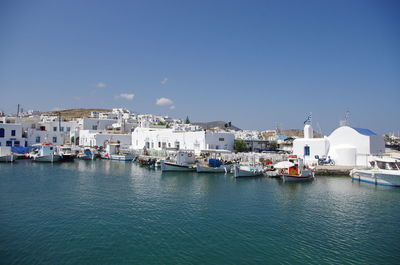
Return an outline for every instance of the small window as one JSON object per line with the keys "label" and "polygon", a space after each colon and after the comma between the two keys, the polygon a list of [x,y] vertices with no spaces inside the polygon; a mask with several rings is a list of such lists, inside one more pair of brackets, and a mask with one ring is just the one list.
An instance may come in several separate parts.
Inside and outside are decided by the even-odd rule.
{"label": "small window", "polygon": [[93,125],[92,128],[92,130],[97,130],[98,128],[98,126],[97,125]]}
{"label": "small window", "polygon": [[20,145],[20,141],[14,141],[14,147],[19,147]]}
{"label": "small window", "polygon": [[66,127],[66,131],[69,132],[70,132],[71,128],[72,127]]}
{"label": "small window", "polygon": [[54,144],[55,143],[57,142],[57,137],[53,137],[52,139]]}
{"label": "small window", "polygon": [[36,143],[40,143],[41,141],[40,136],[37,136],[36,139]]}
{"label": "small window", "polygon": [[161,146],[161,142],[158,142],[158,146],[160,149]]}
{"label": "small window", "polygon": [[12,141],[6,141],[6,146],[12,146]]}
{"label": "small window", "polygon": [[11,136],[16,136],[16,130],[11,130]]}
{"label": "small window", "polygon": [[53,127],[53,131],[57,131],[57,127]]}
{"label": "small window", "polygon": [[309,146],[305,146],[304,149],[304,156],[310,156],[310,147]]}
{"label": "small window", "polygon": [[4,138],[5,132],[4,128],[0,128],[0,138]]}
{"label": "small window", "polygon": [[224,138],[219,138],[219,141],[224,141]]}
{"label": "small window", "polygon": [[64,132],[64,127],[60,127],[60,132]]}
{"label": "small window", "polygon": [[46,127],[44,126],[40,126],[40,131],[46,131]]}

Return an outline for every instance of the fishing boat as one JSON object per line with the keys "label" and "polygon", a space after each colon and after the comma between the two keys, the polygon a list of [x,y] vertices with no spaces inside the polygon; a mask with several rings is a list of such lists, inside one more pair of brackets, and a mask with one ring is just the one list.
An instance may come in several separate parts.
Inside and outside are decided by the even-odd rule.
{"label": "fishing boat", "polygon": [[140,156],[138,158],[137,156],[136,162],[140,164],[139,165],[147,167],[154,167],[156,163],[157,159],[155,158]]}
{"label": "fishing boat", "polygon": [[244,177],[250,177],[263,176],[263,167],[260,165],[235,165],[233,168],[234,176],[235,178]]}
{"label": "fishing boat", "polygon": [[132,161],[135,159],[135,155],[131,153],[127,152],[122,152],[121,149],[120,143],[116,142],[106,142],[106,149],[105,151],[101,156],[102,159],[112,160],[123,161]]}
{"label": "fishing boat", "polygon": [[197,164],[196,171],[199,173],[228,173],[231,171],[232,165],[233,164],[224,164],[224,162],[218,159],[213,158],[209,158],[207,164]]}
{"label": "fishing boat", "polygon": [[85,160],[92,160],[96,159],[96,155],[95,150],[89,148],[85,148],[82,153],[81,151],[77,156],[78,159]]}
{"label": "fishing boat", "polygon": [[400,160],[398,159],[386,157],[374,157],[370,162],[370,167],[366,169],[354,169],[350,171],[350,175],[353,180],[357,180],[361,182],[365,182],[377,185],[392,186],[400,186]]}
{"label": "fishing boat", "polygon": [[161,167],[162,172],[172,172],[181,171],[185,172],[196,171],[195,163],[196,161],[194,153],[190,150],[181,150],[177,153],[175,161],[168,161],[162,160],[160,161]]}
{"label": "fishing boat", "polygon": [[16,158],[16,156],[12,153],[11,148],[12,147],[6,146],[0,146],[0,162],[14,162]]}
{"label": "fishing boat", "polygon": [[51,162],[49,163],[58,162],[62,159],[60,155],[55,153],[55,149],[52,143],[43,143],[34,145],[32,146],[35,148],[34,152],[30,154],[30,157],[36,162]]}
{"label": "fishing boat", "polygon": [[274,167],[277,171],[277,175],[281,177],[285,182],[306,181],[310,181],[314,180],[314,171],[311,169],[306,167],[303,162],[303,159],[299,158],[294,155],[290,155],[288,161],[283,161],[278,163],[274,165]]}
{"label": "fishing boat", "polygon": [[70,146],[66,146],[62,145],[56,147],[56,153],[60,155],[61,157],[61,159],[60,160],[64,162],[73,162],[75,158],[75,154],[72,152],[72,148]]}

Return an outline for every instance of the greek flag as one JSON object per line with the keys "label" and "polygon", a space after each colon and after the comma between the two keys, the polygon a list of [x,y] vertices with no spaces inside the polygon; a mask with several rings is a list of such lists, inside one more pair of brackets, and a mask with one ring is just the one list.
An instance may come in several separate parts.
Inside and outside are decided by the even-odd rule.
{"label": "greek flag", "polygon": [[312,118],[312,114],[310,113],[307,118],[304,122],[304,124],[310,123]]}

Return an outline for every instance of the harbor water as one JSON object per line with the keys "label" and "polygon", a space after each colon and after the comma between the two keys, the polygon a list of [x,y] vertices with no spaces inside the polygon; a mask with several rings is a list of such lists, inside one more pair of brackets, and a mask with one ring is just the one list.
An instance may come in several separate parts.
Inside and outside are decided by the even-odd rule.
{"label": "harbor water", "polygon": [[165,173],[141,167],[135,164],[115,161],[76,161],[72,163],[44,164],[21,160],[14,164],[0,164],[0,264],[333,264],[400,264],[400,188],[376,186],[352,181],[350,177],[319,177],[311,183],[284,183],[278,179],[260,178],[236,179],[229,174]]}

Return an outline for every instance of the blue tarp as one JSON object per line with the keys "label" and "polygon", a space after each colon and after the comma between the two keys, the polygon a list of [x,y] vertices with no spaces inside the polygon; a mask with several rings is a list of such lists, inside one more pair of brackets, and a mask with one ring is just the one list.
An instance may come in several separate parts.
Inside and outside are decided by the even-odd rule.
{"label": "blue tarp", "polygon": [[218,167],[222,165],[222,162],[220,160],[216,159],[214,159],[210,158],[208,162],[210,167]]}
{"label": "blue tarp", "polygon": [[23,154],[29,153],[29,149],[31,148],[27,147],[11,147],[11,151],[14,153]]}

